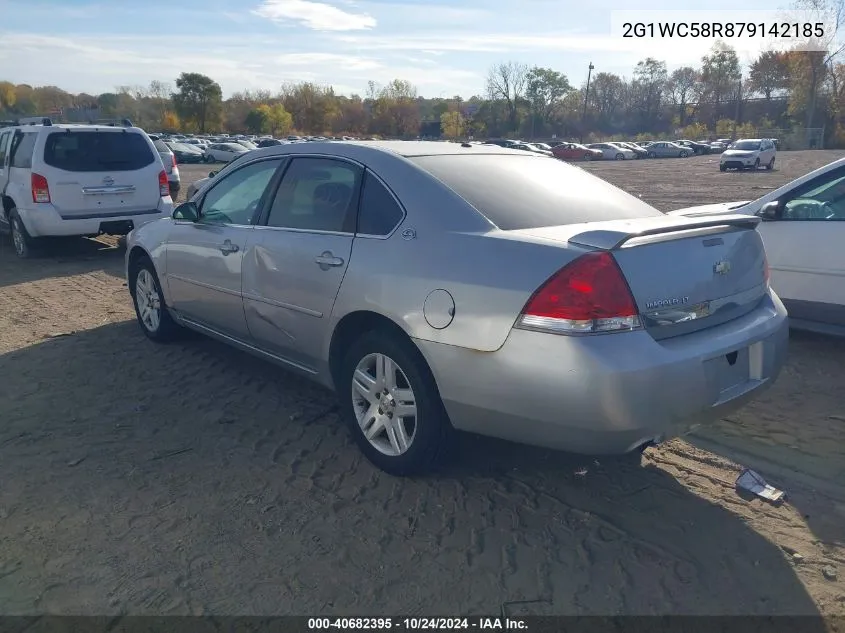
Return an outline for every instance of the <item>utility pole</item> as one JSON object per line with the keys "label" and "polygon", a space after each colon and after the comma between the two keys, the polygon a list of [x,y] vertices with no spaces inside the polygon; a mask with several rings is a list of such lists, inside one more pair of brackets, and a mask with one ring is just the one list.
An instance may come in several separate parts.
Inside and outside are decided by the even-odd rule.
{"label": "utility pole", "polygon": [[736,99],[734,120],[732,136],[732,140],[736,141],[736,131],[740,114],[740,106],[742,98],[742,79],[740,78],[738,82]]}
{"label": "utility pole", "polygon": [[591,73],[595,66],[590,61],[588,68],[588,74],[585,91],[582,117],[581,134],[579,142],[583,144],[584,140],[584,133],[586,118],[589,92]]}

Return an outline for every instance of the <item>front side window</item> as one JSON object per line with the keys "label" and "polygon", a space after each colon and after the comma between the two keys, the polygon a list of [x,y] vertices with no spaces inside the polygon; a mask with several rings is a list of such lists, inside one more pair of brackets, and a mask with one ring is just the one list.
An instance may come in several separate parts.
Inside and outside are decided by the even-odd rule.
{"label": "front side window", "polygon": [[7,155],[8,151],[9,142],[11,138],[12,134],[11,132],[5,132],[0,135],[0,169],[5,165],[5,159]]}
{"label": "front side window", "polygon": [[845,168],[832,171],[807,184],[795,195],[786,201],[783,207],[782,220],[825,220],[840,221],[845,220]]}
{"label": "front side window", "polygon": [[206,194],[202,202],[200,213],[202,222],[214,224],[249,225],[253,224],[256,213],[269,183],[280,164],[282,159],[275,159],[250,164],[227,174]]}
{"label": "front side window", "polygon": [[333,159],[300,157],[294,159],[285,174],[274,199],[267,221],[267,226],[315,231],[340,232],[354,232],[358,190],[363,172],[357,165]]}

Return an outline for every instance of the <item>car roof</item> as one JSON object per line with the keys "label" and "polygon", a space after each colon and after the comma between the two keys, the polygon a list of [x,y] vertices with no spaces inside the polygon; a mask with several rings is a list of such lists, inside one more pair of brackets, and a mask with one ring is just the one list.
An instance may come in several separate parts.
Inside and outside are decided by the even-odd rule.
{"label": "car roof", "polygon": [[275,146],[254,150],[256,156],[293,153],[326,153],[351,158],[364,158],[375,155],[391,154],[406,158],[440,155],[514,155],[524,156],[525,152],[502,147],[497,145],[471,144],[431,141],[316,141],[302,144],[290,144]]}

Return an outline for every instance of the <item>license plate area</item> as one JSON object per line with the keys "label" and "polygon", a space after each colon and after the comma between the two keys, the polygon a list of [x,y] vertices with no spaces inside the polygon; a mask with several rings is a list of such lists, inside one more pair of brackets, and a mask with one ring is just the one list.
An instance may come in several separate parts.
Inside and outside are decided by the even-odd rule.
{"label": "license plate area", "polygon": [[118,221],[112,221],[100,222],[99,231],[100,234],[115,235],[126,235],[133,230],[134,224],[132,220],[122,220]]}
{"label": "license plate area", "polygon": [[745,347],[707,361],[708,367],[720,393],[727,391],[750,380],[750,358],[749,349]]}

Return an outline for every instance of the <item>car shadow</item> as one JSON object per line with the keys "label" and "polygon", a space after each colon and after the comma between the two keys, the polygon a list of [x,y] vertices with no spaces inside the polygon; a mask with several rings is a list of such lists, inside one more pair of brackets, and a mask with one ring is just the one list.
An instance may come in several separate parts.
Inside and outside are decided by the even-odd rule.
{"label": "car shadow", "polygon": [[107,237],[102,239],[74,238],[51,240],[41,244],[32,258],[23,260],[17,257],[9,236],[0,234],[0,287],[20,284],[48,278],[69,276],[101,271],[116,277],[123,277],[124,249],[116,246],[116,238]]}
{"label": "car shadow", "polygon": [[842,526],[845,521],[845,413],[841,401],[842,360],[845,356],[845,339],[792,330],[790,334],[790,354],[786,365],[774,386],[766,393],[735,414],[695,433],[690,441],[758,471],[773,485],[787,492],[791,504],[799,510],[811,531],[824,543],[845,543]]}
{"label": "car shadow", "polygon": [[656,466],[592,459],[462,435],[452,460],[438,475],[400,480],[379,472],[363,459],[340,420],[334,395],[269,364],[201,337],[165,346],[153,344],[128,320],[54,339],[0,356],[2,426],[0,430],[0,506],[5,546],[0,577],[0,612],[24,614],[272,614],[429,613],[498,614],[517,601],[529,613],[596,615],[631,614],[818,614],[817,608],[782,551],[735,514],[693,493],[669,472]]}

